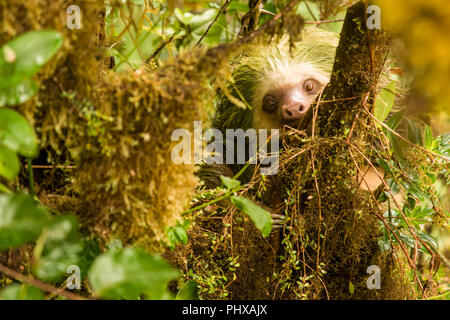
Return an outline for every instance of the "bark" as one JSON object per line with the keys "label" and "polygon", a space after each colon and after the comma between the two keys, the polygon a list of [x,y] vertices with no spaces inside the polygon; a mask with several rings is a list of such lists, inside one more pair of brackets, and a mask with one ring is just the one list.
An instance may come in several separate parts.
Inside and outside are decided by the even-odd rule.
{"label": "bark", "polygon": [[[316,132],[325,137],[338,135],[350,128],[356,115],[360,112],[362,102],[375,86],[381,72],[389,50],[390,38],[383,30],[369,30],[366,23],[367,19],[367,3],[361,1],[350,7],[347,11],[342,30],[329,85],[325,89],[323,94],[319,99],[319,106],[317,112]],[[311,132],[313,113],[312,107],[309,113],[302,123],[303,128],[307,127]],[[334,102],[324,102],[330,100]]]}

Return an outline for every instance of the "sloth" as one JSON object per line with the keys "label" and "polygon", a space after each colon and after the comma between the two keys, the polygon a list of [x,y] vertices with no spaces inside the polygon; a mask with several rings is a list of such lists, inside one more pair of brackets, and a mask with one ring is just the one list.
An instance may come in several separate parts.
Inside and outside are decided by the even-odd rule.
{"label": "sloth", "polygon": [[[286,127],[296,127],[305,116],[316,99],[329,82],[339,38],[337,34],[323,30],[317,27],[305,28],[302,34],[302,41],[292,46],[286,36],[276,43],[264,47],[256,46],[235,59],[231,64],[233,81],[228,84],[227,89],[219,92],[213,126],[224,134],[229,129],[239,130],[258,129],[279,129],[282,133]],[[243,164],[232,163],[230,164],[204,164],[198,172],[199,177],[207,188],[214,188],[221,185],[220,175],[232,177],[239,173],[239,180],[244,183],[249,182],[255,172],[249,168],[242,172]],[[383,169],[362,166],[362,176],[358,174],[357,180],[360,190],[375,191],[382,183]],[[260,204],[272,213],[275,229],[283,228],[283,216],[273,213],[271,209]],[[236,148],[230,151],[224,143],[224,160],[228,151],[234,153]]]}
{"label": "sloth", "polygon": [[[230,99],[223,91],[219,95],[216,115],[213,126],[224,132],[225,129],[241,129],[245,130],[249,128],[260,129],[282,129],[284,125],[295,125],[304,117],[310,106],[320,92],[329,81],[338,39],[337,34],[325,31],[315,27],[305,28],[302,34],[302,41],[292,46],[288,38],[284,37],[275,44],[270,44],[262,48],[254,47],[237,58],[232,62],[233,74],[233,80],[228,86],[228,90],[234,99]],[[235,99],[244,101],[246,108],[236,105]]]}
{"label": "sloth", "polygon": [[[334,59],[335,52],[338,42],[338,35],[321,29],[317,27],[308,27],[302,33],[302,41],[292,44],[287,37],[283,37],[275,43],[271,43],[265,46],[256,45],[234,59],[231,64],[233,80],[229,82],[225,90],[219,91],[216,108],[216,114],[213,121],[213,126],[224,134],[228,129],[241,130],[255,129],[257,133],[261,129],[277,129],[282,130],[286,126],[295,128],[305,116],[314,101],[329,81]],[[197,174],[208,188],[213,188],[221,184],[220,175],[232,177],[242,169],[243,165],[235,162],[230,164],[221,164],[203,165]],[[253,174],[249,167],[239,178],[243,183],[248,182]],[[227,152],[233,152],[224,143],[225,151],[223,156],[225,160]]]}

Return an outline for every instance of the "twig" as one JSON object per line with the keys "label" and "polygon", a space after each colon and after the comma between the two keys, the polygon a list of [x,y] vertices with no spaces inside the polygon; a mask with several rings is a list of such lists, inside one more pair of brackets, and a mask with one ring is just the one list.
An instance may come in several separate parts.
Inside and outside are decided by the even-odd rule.
{"label": "twig", "polygon": [[174,34],[172,34],[170,38],[162,43],[158,47],[153,53],[150,57],[145,60],[145,63],[148,63],[158,55],[165,46],[171,42],[175,36],[175,32]]}
{"label": "twig", "polygon": [[450,158],[437,154],[420,146],[411,142],[396,132],[388,126],[382,122],[377,119],[367,108],[363,105],[364,110],[367,112],[370,117],[383,127],[399,138],[403,141],[409,144],[414,147],[415,147],[424,152],[440,158],[446,161],[450,161]]}
{"label": "twig", "polygon": [[[55,169],[53,168],[62,169],[73,169],[77,168],[77,166],[73,166],[55,165],[57,166],[49,165],[32,165],[31,167],[34,169]],[[28,169],[28,164],[24,167],[27,169]]]}
{"label": "twig", "polygon": [[277,15],[276,14],[264,9],[260,9],[260,12],[263,13],[268,14],[273,16]]}
{"label": "twig", "polygon": [[0,265],[0,272],[18,281],[32,285],[42,290],[50,293],[54,295],[58,295],[66,298],[70,300],[88,300],[88,299],[76,294],[71,293],[66,290],[59,288],[53,286],[32,278],[24,275],[9,268],[1,264]]}
{"label": "twig", "polygon": [[305,0],[304,2],[306,7],[312,18],[316,21],[317,21],[317,19],[313,13],[310,7],[309,6],[308,2]]}
{"label": "twig", "polygon": [[281,12],[275,15],[272,19],[268,21],[262,26],[256,30],[252,31],[243,38],[235,42],[236,45],[241,45],[247,43],[248,43],[262,33],[267,29],[273,27],[281,17],[283,17],[287,12],[292,11],[292,9],[301,1],[299,0],[294,0],[290,2],[282,9],[282,11]]}
{"label": "twig", "polygon": [[27,165],[29,180],[30,191],[30,195],[33,197],[35,196],[34,183],[34,178],[33,173],[32,162],[31,158],[27,158]]}
{"label": "twig", "polygon": [[232,0],[225,0],[224,4],[222,6],[219,10],[216,16],[213,21],[209,24],[207,28],[198,41],[195,46],[198,47],[203,39],[207,34],[210,30],[212,26],[218,19],[223,10],[228,6],[231,1]]}
{"label": "twig", "polygon": [[415,239],[419,242],[427,249],[430,254],[433,254],[434,250],[430,250],[432,249],[413,231],[414,230],[409,222],[408,218],[407,218],[398,202],[392,194],[388,185],[384,179],[380,175],[377,170],[366,156],[355,146],[350,143],[348,143],[348,145],[356,150],[368,163],[372,168],[377,176],[383,184],[384,185],[386,189],[392,197],[392,198],[404,220],[409,230]]}
{"label": "twig", "polygon": [[[383,215],[379,215],[376,211],[375,214],[378,218],[385,226],[394,236],[399,244],[410,266],[414,271],[414,275],[421,289],[424,289],[417,274],[416,269],[415,261],[413,262],[410,258],[408,254],[407,250],[403,243],[397,234],[391,227]],[[367,183],[361,170],[356,161],[350,149],[349,151],[350,155],[354,163],[357,170],[362,177],[362,180],[366,185],[372,198],[375,202],[381,212],[379,204],[373,193],[370,189]],[[349,143],[348,143],[350,147],[351,145],[356,151],[360,151],[355,147]],[[391,235],[388,233],[389,239],[392,243]],[[373,166],[369,160],[369,165]],[[388,192],[392,195],[388,188]],[[394,228],[396,226],[392,225]]]}
{"label": "twig", "polygon": [[314,21],[305,21],[304,24],[311,24],[318,25],[326,23],[328,23],[341,22],[345,20],[343,19],[338,19],[334,20],[330,20]]}

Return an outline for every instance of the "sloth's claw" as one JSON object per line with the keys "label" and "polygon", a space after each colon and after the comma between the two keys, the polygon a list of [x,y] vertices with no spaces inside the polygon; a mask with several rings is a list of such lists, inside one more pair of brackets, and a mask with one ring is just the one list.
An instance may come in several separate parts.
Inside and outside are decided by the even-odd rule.
{"label": "sloth's claw", "polygon": [[285,216],[283,215],[272,213],[271,216],[273,221],[272,225],[272,229],[274,230],[283,229],[285,224]]}

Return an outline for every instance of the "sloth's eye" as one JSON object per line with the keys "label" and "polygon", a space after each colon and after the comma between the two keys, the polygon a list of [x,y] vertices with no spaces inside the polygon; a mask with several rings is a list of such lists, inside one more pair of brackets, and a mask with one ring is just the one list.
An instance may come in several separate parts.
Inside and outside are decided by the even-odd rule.
{"label": "sloth's eye", "polygon": [[316,88],[316,84],[314,80],[310,79],[309,79],[304,82],[304,90],[308,93],[312,93],[314,92]]}
{"label": "sloth's eye", "polygon": [[272,112],[276,110],[278,106],[278,102],[275,96],[271,94],[266,94],[263,99],[263,109],[268,112]]}

